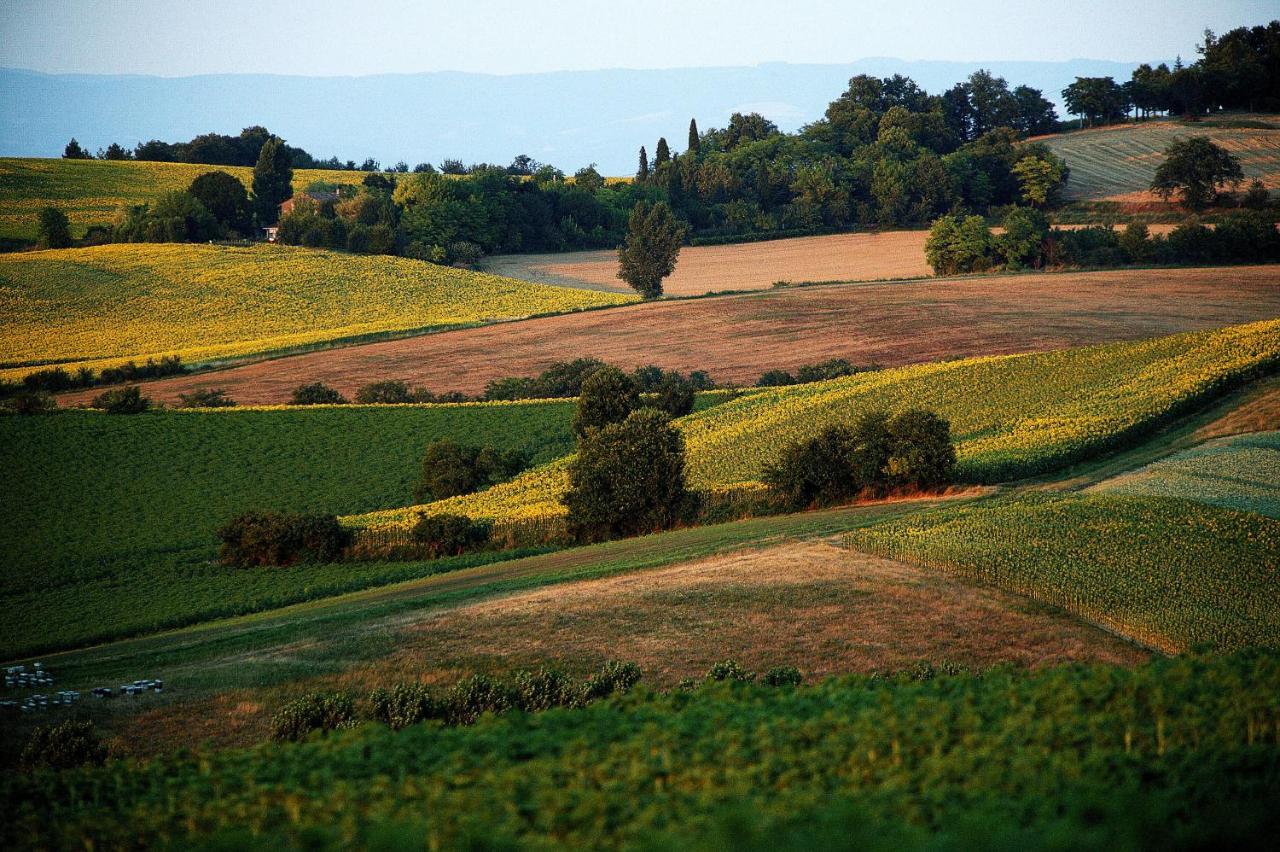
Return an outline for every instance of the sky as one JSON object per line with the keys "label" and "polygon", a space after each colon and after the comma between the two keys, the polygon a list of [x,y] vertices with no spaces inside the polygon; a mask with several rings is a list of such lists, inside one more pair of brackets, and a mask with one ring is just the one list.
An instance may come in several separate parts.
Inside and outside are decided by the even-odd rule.
{"label": "sky", "polygon": [[0,66],[56,73],[191,75],[218,73],[276,73],[315,76],[345,76],[449,70],[501,74],[613,68],[661,68],[752,65],[766,62],[841,63],[869,57],[958,61],[1102,59],[1136,61],[1177,56],[1191,57],[1204,27],[1220,31],[1280,18],[1276,1],[1226,0],[1199,2],[1128,0],[968,0],[964,2],[789,0],[569,0],[506,2],[498,0],[305,0],[219,0],[215,2],[165,0],[0,0]]}

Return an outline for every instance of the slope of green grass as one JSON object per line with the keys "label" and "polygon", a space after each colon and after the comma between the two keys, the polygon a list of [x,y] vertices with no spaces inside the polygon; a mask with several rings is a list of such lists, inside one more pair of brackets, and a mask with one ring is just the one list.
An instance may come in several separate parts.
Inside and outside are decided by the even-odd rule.
{"label": "slope of green grass", "polygon": [[0,496],[0,601],[12,615],[0,622],[0,658],[12,657],[25,649],[71,644],[234,612],[253,610],[430,571],[358,565],[256,572],[235,571],[209,564],[215,552],[215,529],[232,516],[249,508],[345,513],[410,502],[425,444],[438,437],[517,448],[544,462],[571,448],[572,400],[500,404],[158,412],[129,417],[77,411],[39,418],[0,417],[0,461],[8,479]]}
{"label": "slope of green grass", "polygon": [[795,688],[721,684],[671,694],[633,693],[580,708],[484,717],[473,727],[445,728],[427,722],[396,732],[375,724],[296,744],[174,756],[69,772],[6,773],[0,777],[0,798],[8,804],[0,832],[4,848],[514,848],[795,849],[1020,849],[1263,848],[1279,829],[1280,744],[1276,740],[1280,661],[1273,652],[1155,661],[1135,669],[1075,666],[1027,672],[1002,669],[976,675],[846,679]]}
{"label": "slope of green grass", "polygon": [[954,573],[1055,605],[1152,647],[1178,652],[1201,642],[1229,649],[1251,646],[1280,646],[1280,520],[1170,497],[1136,497],[1105,494],[1054,496],[1031,494],[994,503],[943,509],[847,534],[846,542],[852,547]]}
{"label": "slope of green grass", "polygon": [[634,297],[529,283],[397,257],[367,256],[263,244],[247,247],[176,244],[114,244],[94,247],[0,255],[0,366],[11,376],[40,364],[57,363],[69,368],[111,366],[127,360],[178,354],[188,363],[281,351],[296,347],[384,333],[463,325],[626,303]]}
{"label": "slope of green grass", "polygon": [[[949,419],[959,458],[958,478],[969,481],[998,482],[1041,474],[1121,446],[1174,416],[1280,363],[1280,320],[1144,341],[1016,356],[979,358],[911,366],[806,385],[760,391],[682,420],[692,485],[706,490],[752,484],[789,442],[810,437],[829,424],[850,421],[866,410],[931,409]],[[478,517],[515,518],[563,513],[559,500],[567,485],[566,462],[561,460],[480,495],[461,497],[435,505],[438,510],[464,512]],[[352,520],[355,524],[392,525],[403,522],[405,512],[383,512]]]}
{"label": "slope of green grass", "polygon": [[1063,196],[1068,201],[1098,200],[1111,196],[1146,192],[1169,144],[1177,139],[1195,136],[1206,136],[1238,157],[1247,179],[1260,178],[1272,188],[1280,184],[1280,125],[1274,116],[1245,116],[1239,121],[1243,126],[1222,126],[1210,121],[1195,123],[1163,121],[1082,131],[1045,137],[1041,140],[1068,163],[1071,173]]}
{"label": "slope of green grass", "polygon": [[[167,191],[187,189],[195,178],[209,171],[220,170],[236,176],[249,190],[252,180],[252,168],[178,163],[24,158],[0,158],[0,239],[35,240],[37,213],[46,206],[54,206],[66,213],[71,221],[73,233],[79,236],[90,225],[110,224],[119,207],[155,201]],[[295,170],[293,184],[296,192],[316,181],[357,185],[364,179],[366,173],[338,170]]]}
{"label": "slope of green grass", "polygon": [[1133,472],[1101,483],[1097,490],[1120,494],[1180,497],[1227,508],[1255,512],[1280,520],[1280,432],[1267,432],[1220,439],[1183,451]]}

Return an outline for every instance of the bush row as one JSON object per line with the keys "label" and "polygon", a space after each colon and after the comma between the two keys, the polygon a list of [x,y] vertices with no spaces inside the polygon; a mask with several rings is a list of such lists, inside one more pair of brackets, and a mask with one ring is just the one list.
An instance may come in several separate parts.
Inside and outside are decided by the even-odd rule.
{"label": "bush row", "polygon": [[[507,681],[476,673],[441,691],[417,682],[400,683],[389,688],[377,687],[360,697],[349,691],[316,691],[285,704],[271,718],[271,737],[278,742],[302,741],[313,732],[346,729],[367,721],[377,722],[396,730],[431,720],[450,727],[469,726],[486,713],[499,714],[514,710],[529,713],[541,712],[555,707],[578,708],[616,694],[626,694],[641,681],[641,670],[632,662],[609,661],[580,682],[552,667],[518,671]],[[758,676],[730,660],[714,664],[704,677],[705,682],[753,682]],[[793,666],[776,666],[759,676],[759,682],[772,687],[793,687],[803,683],[803,674]],[[696,686],[691,679],[681,682],[681,689]]]}

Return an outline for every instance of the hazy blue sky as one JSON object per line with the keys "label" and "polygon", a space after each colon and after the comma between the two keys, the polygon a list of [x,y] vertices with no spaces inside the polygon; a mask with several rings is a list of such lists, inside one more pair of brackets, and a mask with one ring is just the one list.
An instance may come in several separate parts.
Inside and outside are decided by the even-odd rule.
{"label": "hazy blue sky", "polygon": [[1101,0],[922,2],[915,0],[836,2],[827,0],[651,0],[537,2],[364,0],[290,2],[262,0],[0,0],[0,65],[51,72],[140,73],[172,76],[227,72],[267,72],[315,75],[342,75],[449,70],[506,73],[621,67],[642,68],[754,64],[762,62],[833,63],[874,56],[964,61],[1098,59],[1139,60],[1192,55],[1201,30],[1258,24],[1280,15],[1277,2]]}

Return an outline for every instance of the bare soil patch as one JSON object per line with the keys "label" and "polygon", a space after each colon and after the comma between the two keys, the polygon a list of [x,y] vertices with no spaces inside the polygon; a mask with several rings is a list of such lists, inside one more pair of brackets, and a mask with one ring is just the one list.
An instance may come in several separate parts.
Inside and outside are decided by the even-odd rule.
{"label": "bare soil patch", "polygon": [[[534,375],[554,361],[591,355],[628,368],[651,363],[670,369],[708,371],[717,382],[750,384],[766,369],[795,367],[841,356],[857,364],[892,366],[979,355],[1039,351],[1219,327],[1280,316],[1280,265],[1013,275],[779,289],[735,296],[667,301],[455,331],[303,354],[224,370],[144,383],[145,392],[157,401],[176,402],[178,395],[199,388],[224,388],[239,404],[273,404],[287,401],[293,388],[308,381],[325,381],[351,397],[360,385],[379,379],[400,379],[438,391],[480,392],[491,379],[512,375]],[[63,395],[63,405],[89,402],[94,390]]]}

